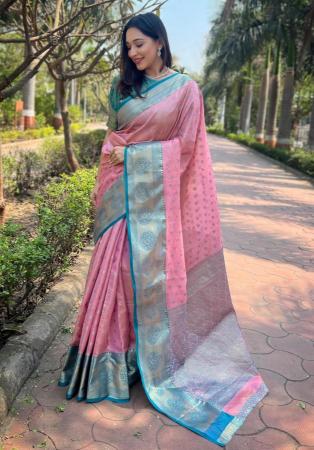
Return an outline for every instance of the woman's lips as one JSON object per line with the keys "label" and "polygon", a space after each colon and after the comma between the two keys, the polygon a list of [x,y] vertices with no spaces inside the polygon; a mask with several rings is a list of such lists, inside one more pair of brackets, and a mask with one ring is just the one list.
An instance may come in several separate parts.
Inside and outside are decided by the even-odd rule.
{"label": "woman's lips", "polygon": [[142,59],[134,60],[135,65],[136,64],[138,64],[142,61],[143,61],[144,58],[140,58]]}

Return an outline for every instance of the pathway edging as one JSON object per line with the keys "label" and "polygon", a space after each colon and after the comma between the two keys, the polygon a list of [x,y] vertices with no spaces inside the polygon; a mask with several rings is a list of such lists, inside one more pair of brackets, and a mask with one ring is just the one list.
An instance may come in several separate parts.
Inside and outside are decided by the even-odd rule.
{"label": "pathway edging", "polygon": [[314,178],[295,168],[288,165],[283,162],[273,158],[249,146],[236,141],[229,138],[211,133],[207,133],[207,135],[215,136],[215,137],[219,136],[219,138],[225,139],[238,145],[243,148],[248,150],[261,157],[279,166],[288,172],[292,173],[293,174],[297,177],[303,180],[308,181],[313,185],[314,185]]}
{"label": "pathway edging", "polygon": [[70,312],[72,307],[77,299],[83,295],[91,255],[93,246],[88,244],[79,256],[77,261],[72,270],[64,275],[61,280],[54,285],[46,296],[43,302],[35,308],[34,312],[27,318],[23,324],[22,329],[25,330],[25,334],[10,337],[6,343],[0,351],[0,424],[2,424],[8,413],[15,398],[28,378],[37,367],[43,354],[48,348],[58,332],[62,324]]}

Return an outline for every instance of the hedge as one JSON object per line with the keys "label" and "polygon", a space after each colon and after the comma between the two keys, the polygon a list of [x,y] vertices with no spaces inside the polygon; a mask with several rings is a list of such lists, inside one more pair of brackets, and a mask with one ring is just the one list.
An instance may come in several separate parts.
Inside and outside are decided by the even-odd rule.
{"label": "hedge", "polygon": [[[71,173],[66,160],[63,136],[52,136],[45,139],[37,151],[22,151],[17,154],[3,156],[3,163],[5,196],[24,195],[46,183],[53,177],[58,176],[62,173]],[[100,153],[102,144],[105,137],[105,130],[100,129],[84,133],[74,133],[73,138],[73,149],[80,164],[85,167],[91,167],[98,163]]]}
{"label": "hedge", "polygon": [[297,148],[293,149],[285,148],[272,148],[264,144],[257,142],[252,136],[244,134],[240,134],[228,133],[218,128],[208,127],[207,130],[210,133],[220,135],[239,143],[243,144],[256,150],[268,156],[300,171],[311,177],[314,177],[314,152],[304,150]]}
{"label": "hedge", "polygon": [[[43,138],[54,135],[63,133],[63,126],[56,132],[52,126],[45,126],[47,127],[33,128],[25,130],[10,130],[0,131],[0,138],[3,143],[18,141],[29,140]],[[83,128],[85,124],[79,123],[71,123],[71,130],[73,133],[77,132]]]}
{"label": "hedge", "polygon": [[19,315],[24,316],[26,311],[30,311],[46,291],[48,285],[69,266],[75,254],[84,246],[90,235],[93,213],[90,197],[95,181],[96,167],[89,169],[81,169],[71,175],[62,174],[59,180],[52,182],[35,196],[38,224],[35,230],[31,233],[23,230],[22,226],[15,224],[10,220],[0,228],[0,345],[10,331],[10,320],[15,322]]}

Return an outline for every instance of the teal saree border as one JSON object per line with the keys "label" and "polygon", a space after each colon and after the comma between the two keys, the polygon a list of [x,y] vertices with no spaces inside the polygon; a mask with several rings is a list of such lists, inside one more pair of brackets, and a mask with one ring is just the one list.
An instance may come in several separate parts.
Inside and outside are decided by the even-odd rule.
{"label": "teal saree border", "polygon": [[139,97],[129,98],[127,102],[122,105],[117,112],[118,126],[118,130],[123,128],[134,119],[149,108],[159,103],[191,81],[192,80],[188,75],[177,73],[153,85],[144,92],[148,94],[144,99]]}
{"label": "teal saree border", "polygon": [[[128,166],[128,150],[127,147],[124,151],[124,175],[125,189],[126,211],[127,230],[130,249],[130,262],[131,276],[134,295],[134,325],[136,340],[136,352],[137,364],[141,377],[143,387],[147,397],[156,410],[166,415],[176,423],[194,432],[209,441],[213,442],[222,447],[226,445],[218,441],[219,433],[217,437],[211,436],[207,430],[207,434],[172,415],[164,409],[158,406],[151,396],[145,381],[145,377],[140,357],[139,342],[139,329],[137,309],[137,300],[138,300],[136,283],[134,269],[133,244],[132,232],[130,220],[129,195]],[[226,423],[228,423],[234,418],[225,413],[222,413],[217,416],[213,422],[213,426],[218,421],[220,416],[223,416],[223,420],[227,415],[229,417]],[[162,145],[159,143],[161,149]]]}
{"label": "teal saree border", "polygon": [[104,193],[100,203],[97,209],[96,214],[94,225],[94,230],[93,235],[94,243],[96,243],[101,236],[113,225],[124,217],[125,217],[125,200],[124,183],[123,176],[120,176],[110,188]]}
{"label": "teal saree border", "polygon": [[[152,89],[179,74],[179,72],[177,72],[163,79],[159,80],[158,80],[153,84],[146,89],[141,93],[144,94],[148,92]],[[117,110],[117,112],[126,104],[133,99],[135,98],[130,96],[125,99],[121,101]]]}

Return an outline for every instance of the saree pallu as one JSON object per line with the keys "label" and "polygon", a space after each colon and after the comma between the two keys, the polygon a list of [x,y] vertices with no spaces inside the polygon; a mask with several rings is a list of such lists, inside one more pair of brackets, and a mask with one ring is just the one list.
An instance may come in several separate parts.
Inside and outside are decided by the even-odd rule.
{"label": "saree pallu", "polygon": [[[105,398],[118,401],[128,400],[130,385],[140,376],[146,394],[153,406],[176,422],[221,446],[226,445],[250,412],[268,391],[252,360],[241,333],[231,299],[225,265],[220,220],[215,182],[205,127],[203,100],[198,84],[186,75],[176,73],[154,83],[145,92],[145,99],[128,97],[121,102],[117,113],[118,129],[111,133],[102,148],[103,160],[100,172],[100,185],[96,201],[96,215],[94,231],[95,247],[87,280],[86,288],[68,357],[59,382],[60,386],[70,384],[67,394],[68,399],[78,393],[78,399],[93,401]],[[106,163],[112,146],[124,145],[124,163],[110,168]]]}

